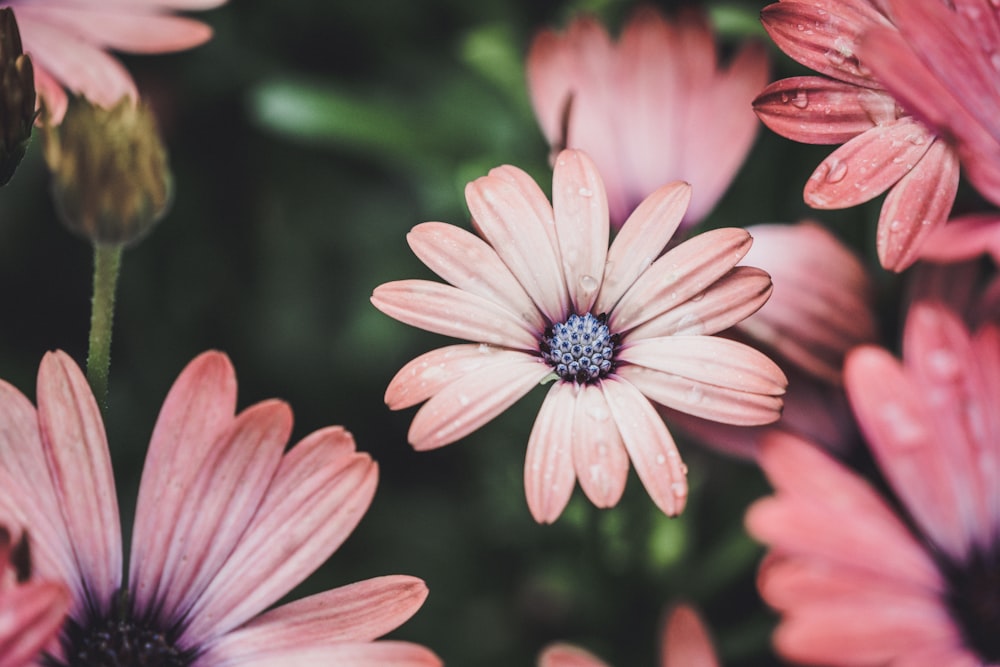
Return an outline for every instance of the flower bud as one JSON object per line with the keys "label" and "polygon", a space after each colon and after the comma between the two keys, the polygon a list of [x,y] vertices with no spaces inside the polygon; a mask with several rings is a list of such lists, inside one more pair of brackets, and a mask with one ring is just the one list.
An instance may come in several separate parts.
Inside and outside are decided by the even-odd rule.
{"label": "flower bud", "polygon": [[53,197],[63,222],[73,231],[97,244],[118,245],[132,243],[144,236],[166,212],[172,196],[172,181],[166,151],[159,138],[152,113],[146,105],[124,97],[110,110],[93,104],[81,97],[70,99],[69,107],[61,125],[44,127],[45,158],[51,172]]}
{"label": "flower bud", "polygon": [[31,134],[36,114],[35,107],[36,100],[33,69],[29,56],[23,53],[19,32],[13,11],[5,7],[0,9],[0,187],[9,182],[25,153]]}

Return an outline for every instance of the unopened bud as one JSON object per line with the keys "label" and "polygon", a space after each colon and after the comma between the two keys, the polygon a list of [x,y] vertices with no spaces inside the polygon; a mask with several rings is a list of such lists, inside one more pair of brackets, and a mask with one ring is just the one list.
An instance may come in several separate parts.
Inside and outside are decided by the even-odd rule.
{"label": "unopened bud", "polygon": [[136,103],[126,96],[109,110],[95,105],[78,96],[71,100],[61,125],[44,127],[45,158],[51,172],[53,197],[63,222],[73,231],[99,244],[117,245],[135,242],[147,233],[165,213],[171,200],[172,182],[166,151],[160,140],[151,111],[141,102]]}
{"label": "unopened bud", "polygon": [[30,57],[24,54],[13,10],[0,7],[0,187],[9,182],[26,151],[36,114],[35,107],[36,102],[33,69]]}

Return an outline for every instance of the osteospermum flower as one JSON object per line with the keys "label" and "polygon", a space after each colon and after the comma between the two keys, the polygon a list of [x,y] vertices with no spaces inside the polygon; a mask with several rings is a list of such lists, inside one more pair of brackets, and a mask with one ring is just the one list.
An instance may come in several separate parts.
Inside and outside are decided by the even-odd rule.
{"label": "osteospermum flower", "polygon": [[[664,624],[662,634],[660,667],[718,667],[719,663],[707,631],[698,615],[690,606],[678,605],[669,614]],[[571,644],[553,644],[546,648],[539,657],[538,667],[609,667],[606,663],[587,651]]]}
{"label": "osteospermum flower", "polygon": [[565,147],[584,149],[597,164],[604,179],[613,227],[619,228],[637,204],[662,184],[680,179],[692,184],[694,189],[684,224],[693,224],[707,215],[728,187],[750,149],[759,125],[748,107],[753,97],[768,81],[769,60],[762,44],[748,43],[724,66],[720,66],[716,43],[704,13],[688,7],[670,21],[652,7],[640,7],[626,23],[615,45],[602,25],[589,16],[575,19],[562,34],[546,29],[535,38],[527,58],[527,79],[536,115],[548,142],[558,149]]}
{"label": "osteospermum flower", "polygon": [[882,267],[900,272],[915,261],[928,234],[947,220],[959,183],[959,162],[953,147],[901,107],[858,55],[862,36],[875,28],[890,32],[898,30],[882,10],[886,3],[870,0],[783,0],[762,9],[762,22],[777,45],[789,56],[825,76],[802,76],[783,79],[769,85],[754,101],[754,109],[763,122],[778,134],[808,144],[843,144],[818,166],[803,189],[806,203],[817,209],[841,209],[863,203],[887,191],[879,218],[876,245]]}
{"label": "osteospermum flower", "polygon": [[902,365],[884,349],[864,345],[849,355],[844,377],[852,406],[880,470],[895,497],[887,500],[862,478],[806,442],[788,435],[775,435],[763,446],[761,462],[777,493],[752,505],[746,520],[750,532],[772,548],[760,570],[758,583],[763,598],[783,614],[774,638],[778,651],[791,661],[828,665],[994,665],[1000,663],[1000,580],[996,577],[1000,540],[1000,414],[1000,326],[991,323],[970,334],[955,315],[940,305],[920,304],[911,309],[906,323]]}
{"label": "osteospermum flower", "polygon": [[137,98],[135,83],[121,63],[107,53],[108,49],[129,53],[150,54],[184,50],[201,44],[211,37],[211,29],[201,22],[171,14],[177,10],[205,10],[224,4],[226,0],[57,0],[7,0],[0,3],[0,7],[11,7],[15,12],[25,52],[30,54],[34,68],[36,88],[54,122],[61,121],[67,106],[66,88],[102,106],[110,107],[125,96]]}
{"label": "osteospermum flower", "polygon": [[318,430],[285,452],[292,425],[291,411],[282,401],[264,401],[235,415],[236,381],[231,364],[222,353],[204,353],[188,365],[170,390],[154,429],[139,490],[127,580],[122,582],[121,528],[107,445],[99,409],[79,368],[66,354],[59,352],[46,354],[38,372],[37,409],[16,389],[0,381],[0,507],[30,531],[38,577],[66,583],[72,597],[69,616],[57,641],[38,664],[80,667],[150,665],[201,667],[232,665],[440,665],[440,661],[425,648],[403,642],[371,641],[401,624],[422,604],[427,592],[421,580],[403,576],[380,577],[324,592],[261,613],[297,585],[336,550],[367,510],[377,483],[377,467],[367,455],[356,452],[352,436],[339,426]]}
{"label": "osteospermum flower", "polygon": [[27,539],[23,534],[16,541],[6,526],[0,526],[0,664],[4,667],[19,667],[31,663],[46,644],[53,640],[62,625],[70,600],[66,587],[55,582],[32,580],[30,570],[31,564]]}
{"label": "osteospermum flower", "polygon": [[479,237],[453,225],[431,222],[416,226],[407,237],[414,254],[451,285],[421,280],[386,283],[375,290],[371,300],[380,311],[409,324],[474,343],[448,346],[420,356],[398,372],[385,392],[387,405],[395,410],[427,401],[414,418],[408,437],[415,449],[426,450],[455,442],[497,416],[538,384],[553,380],[529,438],[525,472],[526,495],[532,515],[540,522],[553,522],[565,508],[577,478],[589,498],[601,508],[615,505],[623,492],[630,458],[649,494],[665,513],[676,516],[683,508],[687,494],[686,471],[673,440],[650,400],[710,419],[739,424],[761,424],[778,419],[785,379],[778,367],[762,354],[743,344],[710,335],[742,320],[765,302],[771,289],[769,276],[758,269],[736,266],[751,244],[751,236],[743,229],[719,229],[697,236],[657,258],[679,225],[690,196],[690,187],[682,182],[663,186],[638,206],[608,249],[609,221],[605,191],[594,163],[581,151],[566,150],[555,161],[552,205],[529,175],[512,166],[501,166],[466,186],[466,197]]}

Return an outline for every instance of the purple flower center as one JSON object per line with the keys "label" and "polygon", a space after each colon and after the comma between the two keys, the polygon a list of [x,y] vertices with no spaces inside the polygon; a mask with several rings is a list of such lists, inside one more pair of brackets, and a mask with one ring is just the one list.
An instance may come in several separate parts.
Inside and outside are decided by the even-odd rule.
{"label": "purple flower center", "polygon": [[580,383],[593,383],[605,377],[615,368],[614,354],[619,343],[619,335],[611,333],[608,327],[606,314],[594,315],[587,313],[583,315],[572,314],[565,322],[555,324],[547,328],[539,345],[542,358],[552,366],[558,376],[564,380]]}
{"label": "purple flower center", "polygon": [[995,545],[984,550],[974,549],[965,563],[945,563],[943,569],[950,583],[947,602],[961,629],[968,646],[986,663],[992,664],[1000,660],[1000,634],[996,631],[1000,626],[1000,545]]}

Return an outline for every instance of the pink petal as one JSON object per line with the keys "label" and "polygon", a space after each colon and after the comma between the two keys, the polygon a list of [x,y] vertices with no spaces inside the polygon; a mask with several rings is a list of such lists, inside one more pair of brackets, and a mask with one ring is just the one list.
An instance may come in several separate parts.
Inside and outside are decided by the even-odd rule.
{"label": "pink petal", "polygon": [[875,127],[859,135],[836,150],[821,163],[812,174],[804,189],[804,200],[810,207],[822,209],[847,208],[867,201],[881,194],[916,167],[933,142],[933,138],[926,128],[909,116]]}
{"label": "pink petal", "polygon": [[661,667],[718,667],[719,663],[716,657],[712,643],[704,624],[696,612],[686,605],[679,605],[671,611],[664,626],[661,662]]}
{"label": "pink petal", "polygon": [[660,187],[639,204],[617,234],[608,252],[599,294],[594,307],[595,312],[611,312],[623,295],[633,284],[655,261],[676,231],[684,215],[691,197],[691,185],[678,181]]}
{"label": "pink petal", "polygon": [[225,635],[209,649],[212,660],[236,664],[266,652],[291,652],[298,649],[317,649],[342,643],[371,641],[399,627],[417,611],[426,599],[428,591],[423,581],[413,577],[397,575],[376,578],[337,588],[286,604],[255,618],[245,625]]}
{"label": "pink petal", "polygon": [[754,111],[763,123],[774,132],[799,142],[814,144],[838,144],[846,142],[868,130],[896,119],[901,113],[893,97],[883,91],[860,87],[824,77],[803,76],[782,79],[767,86],[752,103]]}
{"label": "pink petal", "polygon": [[569,306],[558,250],[553,244],[554,220],[552,210],[545,196],[535,183],[515,167],[506,166],[492,170],[488,176],[480,177],[466,186],[466,200],[478,231],[497,252],[545,316],[552,322],[565,320]]}
{"label": "pink petal", "polygon": [[34,581],[15,586],[9,590],[0,590],[0,665],[7,667],[17,667],[39,664],[34,661],[41,651],[57,637],[71,602],[70,594],[64,586],[55,583]]}
{"label": "pink petal", "polygon": [[483,374],[461,376],[441,389],[421,407],[413,419],[408,436],[409,441],[414,448],[421,451],[440,447],[456,441],[473,432],[503,412],[540,383],[543,378],[551,373],[553,369],[536,357],[520,353],[512,353],[505,362],[490,366]]}
{"label": "pink petal", "polygon": [[440,277],[456,287],[496,303],[519,317],[527,329],[541,331],[547,325],[529,297],[494,250],[480,238],[456,226],[437,222],[429,222],[415,226],[407,236],[407,241],[417,257]]}
{"label": "pink petal", "polygon": [[627,481],[629,466],[629,458],[617,426],[611,418],[610,408],[602,391],[594,384],[579,385],[573,419],[572,447],[574,467],[581,486],[587,496],[598,508],[614,507],[621,498]]}
{"label": "pink petal", "polygon": [[630,344],[619,351],[618,360],[632,364],[619,367],[618,374],[627,379],[652,401],[700,417],[725,423],[751,425],[771,423],[780,417],[781,401],[787,382],[779,367],[764,355],[750,347],[732,340],[708,336],[677,336],[644,340]]}
{"label": "pink petal", "polygon": [[647,399],[628,381],[611,376],[601,383],[612,417],[615,421],[639,478],[656,505],[668,516],[676,516],[683,511],[687,496],[686,466],[682,462],[674,441],[663,422]]}
{"label": "pink petal", "polygon": [[46,353],[39,368],[37,386],[38,415],[42,440],[60,507],[76,562],[82,588],[86,593],[87,600],[74,599],[73,617],[79,618],[80,605],[88,604],[101,613],[109,613],[113,594],[121,587],[122,565],[121,530],[114,479],[101,414],[85,378],[73,360],[62,351]]}
{"label": "pink petal", "polygon": [[36,101],[39,109],[44,101],[46,114],[53,124],[60,124],[68,107],[68,97],[64,88],[42,65],[33,60],[33,66],[37,96]]}
{"label": "pink petal", "polygon": [[[422,646],[406,642],[394,641],[363,642],[342,643],[317,648],[308,646],[281,650],[261,650],[255,655],[240,661],[241,667],[271,667],[278,665],[293,667],[329,667],[333,665],[341,665],[353,667],[442,667],[443,663],[434,653]],[[195,661],[193,667],[212,667],[213,663],[207,659]]]}
{"label": "pink petal", "polygon": [[525,464],[524,480],[526,496],[530,512],[537,523],[552,523],[559,517],[571,497],[574,486],[573,445],[577,391],[575,384],[557,380],[550,389],[539,411],[529,438]]}
{"label": "pink petal", "polygon": [[457,338],[507,347],[529,350],[538,350],[538,335],[526,326],[521,319],[503,307],[474,294],[451,286],[424,280],[401,280],[381,285],[374,290],[371,301],[374,306],[387,315],[407,324],[429,331]]}
{"label": "pink petal", "polygon": [[587,651],[572,645],[559,643],[550,645],[543,650],[538,659],[538,667],[609,667],[606,663]]}
{"label": "pink petal", "polygon": [[610,229],[607,200],[601,178],[592,160],[584,152],[567,150],[558,155],[553,178],[553,211],[563,270],[574,311],[579,314],[589,312],[597,296],[608,250],[608,241]]}
{"label": "pink petal", "polygon": [[208,352],[200,355],[185,368],[174,383],[163,404],[148,448],[139,490],[131,549],[129,585],[135,599],[146,601],[165,593],[158,590],[163,577],[174,525],[196,479],[196,471],[202,468],[216,441],[234,420],[237,387],[235,373],[227,356],[217,352]]}
{"label": "pink petal", "polygon": [[937,227],[929,233],[920,250],[920,259],[940,263],[949,264],[974,258],[987,253],[996,261],[1000,261],[1000,214],[990,212],[986,213],[971,214],[951,219],[946,224]]}
{"label": "pink petal", "polygon": [[377,482],[377,467],[367,454],[356,453],[352,436],[340,427],[330,427],[310,434],[286,453],[270,486],[252,521],[227,561],[189,612],[190,623],[177,641],[184,647],[202,645],[240,625],[279,599],[311,573],[333,553],[353,530],[371,503]]}
{"label": "pink petal", "polygon": [[709,288],[713,283],[726,274],[747,253],[752,241],[746,230],[735,228],[723,228],[702,233],[673,248],[653,263],[628,289],[610,314],[608,324],[611,329],[624,335],[630,330],[684,302]]}
{"label": "pink petal", "polygon": [[876,243],[881,264],[886,269],[899,272],[911,265],[919,256],[921,248],[928,234],[944,224],[950,212],[957,192],[959,180],[959,162],[954,152],[944,141],[935,140],[925,156],[917,163],[916,167],[899,181],[886,197],[879,219]]}
{"label": "pink petal", "polygon": [[419,356],[402,367],[390,382],[385,395],[385,401],[392,410],[403,409],[420,403],[436,394],[445,387],[463,376],[487,372],[492,366],[513,363],[524,358],[524,353],[482,344],[476,345],[463,344],[440,348]]}

